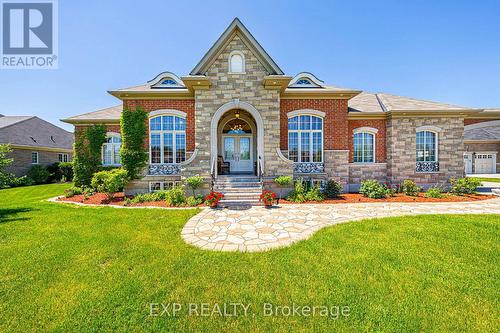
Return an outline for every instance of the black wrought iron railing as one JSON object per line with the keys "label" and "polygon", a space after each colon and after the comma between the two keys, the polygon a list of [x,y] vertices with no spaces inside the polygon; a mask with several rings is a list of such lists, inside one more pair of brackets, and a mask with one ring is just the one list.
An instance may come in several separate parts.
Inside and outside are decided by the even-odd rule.
{"label": "black wrought iron railing", "polygon": [[416,172],[438,172],[439,170],[439,162],[427,162],[419,161],[417,162],[416,163]]}

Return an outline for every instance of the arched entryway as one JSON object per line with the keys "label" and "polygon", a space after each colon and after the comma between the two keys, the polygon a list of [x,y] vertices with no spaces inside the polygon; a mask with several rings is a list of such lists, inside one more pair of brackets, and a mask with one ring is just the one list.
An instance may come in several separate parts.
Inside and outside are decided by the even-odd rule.
{"label": "arched entryway", "polygon": [[230,165],[228,173],[241,173],[254,174],[258,175],[263,168],[264,164],[263,129],[263,123],[260,114],[253,106],[248,103],[234,100],[221,106],[214,115],[211,121],[211,171],[215,176],[219,173],[217,169],[218,164],[221,158]]}

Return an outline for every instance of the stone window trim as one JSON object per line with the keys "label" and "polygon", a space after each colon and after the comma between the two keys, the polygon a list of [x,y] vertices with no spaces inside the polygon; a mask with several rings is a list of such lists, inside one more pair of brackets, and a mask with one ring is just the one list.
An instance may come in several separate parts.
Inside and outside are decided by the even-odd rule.
{"label": "stone window trim", "polygon": [[[438,127],[430,125],[421,126],[416,129],[416,136],[420,133],[424,133],[424,146],[426,146],[425,138],[426,138],[425,134],[426,132],[434,134],[434,160],[425,160],[425,149],[424,152],[424,161],[417,161],[417,154],[415,154],[416,168],[416,173],[439,173],[439,133],[442,129]],[[418,153],[417,147],[415,146],[416,153]]]}
{"label": "stone window trim", "polygon": [[[114,147],[115,145],[119,145],[121,149],[121,142],[120,144],[111,142],[111,143],[104,142],[101,148],[101,164],[104,166],[121,166],[121,163],[115,163],[116,158],[115,154],[116,154]],[[111,146],[111,159],[112,163],[107,163],[106,164],[104,151],[107,146]],[[111,138],[119,138],[121,141],[121,134],[116,132],[107,132],[106,135],[106,139]],[[119,161],[119,156],[118,159]]]}
{"label": "stone window trim", "polygon": [[287,118],[289,119],[297,116],[304,115],[309,115],[319,117],[323,119],[325,118],[326,114],[325,112],[313,109],[299,109],[297,110],[291,111],[287,113]]}
{"label": "stone window trim", "polygon": [[35,164],[33,165],[39,164],[39,153],[35,151],[31,152],[31,164]]}
{"label": "stone window trim", "polygon": [[[235,50],[231,52],[228,57],[228,74],[245,74],[246,69],[245,62],[245,57],[242,51]],[[233,66],[232,64],[233,56],[237,56],[236,55],[241,57],[242,62],[242,66],[241,71],[233,71]]]}
{"label": "stone window trim", "polygon": [[431,125],[423,125],[425,126],[420,126],[416,128],[416,132],[427,131],[436,133],[436,134],[442,131],[443,130],[439,127]]}
{"label": "stone window trim", "polygon": [[[360,127],[353,129],[353,139],[356,134],[367,134],[372,135],[372,152],[373,160],[371,161],[362,161],[354,162],[351,164],[360,164],[362,165],[375,164],[377,163],[376,156],[376,144],[377,134],[379,130],[377,128],[369,127]],[[353,142],[353,154],[354,152],[355,146]]]}
{"label": "stone window trim", "polygon": [[[159,110],[151,111],[148,116],[149,145],[149,164],[157,166],[160,165],[179,165],[185,163],[185,157],[187,145],[187,135],[186,131],[187,125],[187,113],[179,110],[171,109],[161,109]],[[185,130],[175,130],[175,126],[173,130],[151,130],[151,120],[163,116],[169,116],[178,117],[184,119],[185,123]],[[171,163],[164,163],[164,141],[163,143],[165,133],[172,133],[172,153],[173,159]],[[152,163],[152,134],[160,134],[160,163]],[[184,134],[184,160],[180,162],[177,162],[177,145],[176,141],[177,134]]]}

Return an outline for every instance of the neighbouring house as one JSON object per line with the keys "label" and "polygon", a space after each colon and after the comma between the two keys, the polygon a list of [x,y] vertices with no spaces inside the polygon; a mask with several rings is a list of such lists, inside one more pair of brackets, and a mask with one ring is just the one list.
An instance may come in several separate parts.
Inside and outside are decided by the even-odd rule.
{"label": "neighbouring house", "polygon": [[41,165],[46,166],[58,162],[67,162],[72,160],[73,133],[67,131],[35,116],[6,116],[0,115],[0,144],[9,144],[13,151],[8,156],[13,158],[13,162],[5,171],[13,173],[17,176],[25,175],[33,165]]}
{"label": "neighbouring house", "polygon": [[[490,120],[500,112],[500,108],[495,110],[486,110],[480,114],[486,118],[465,119],[464,139],[465,147],[464,159],[465,163],[465,172],[468,174],[487,174],[500,173],[500,120]],[[491,118],[489,114],[493,115]]]}
{"label": "neighbouring house", "polygon": [[75,125],[76,132],[91,124],[106,124],[109,137],[103,147],[102,163],[106,165],[119,165],[120,133],[120,115],[123,109],[133,110],[141,108],[149,113],[148,132],[145,144],[149,153],[149,162],[141,178],[130,183],[127,188],[128,193],[150,191],[166,188],[188,176],[198,174],[215,183],[215,187],[229,192],[239,186],[240,199],[248,189],[248,196],[256,194],[249,190],[257,182],[272,183],[272,179],[279,175],[291,175],[318,182],[333,178],[343,183],[345,191],[357,191],[362,180],[372,178],[382,181],[400,182],[409,178],[424,186],[446,183],[450,177],[462,177],[464,173],[464,152],[475,152],[476,159],[482,152],[493,155],[498,151],[498,143],[464,141],[464,124],[481,122],[482,130],[488,132],[487,121],[496,127],[500,116],[500,110],[487,110],[427,101],[381,93],[374,93],[328,85],[312,73],[303,72],[293,76],[287,76],[239,20],[235,19],[189,74],[180,77],[170,72],[162,72],[145,84],[108,92],[122,101],[120,105],[62,120]]}

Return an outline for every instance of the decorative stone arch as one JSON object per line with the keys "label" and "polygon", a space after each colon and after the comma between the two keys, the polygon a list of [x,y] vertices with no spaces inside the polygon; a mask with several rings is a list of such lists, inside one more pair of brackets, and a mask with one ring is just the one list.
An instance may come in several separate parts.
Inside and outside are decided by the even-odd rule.
{"label": "decorative stone arch", "polygon": [[258,110],[252,105],[246,102],[242,102],[237,99],[235,99],[220,106],[213,116],[211,121],[210,132],[211,158],[211,171],[213,167],[215,176],[217,173],[217,168],[214,168],[214,163],[216,162],[218,150],[217,148],[218,130],[218,125],[221,118],[226,112],[235,109],[241,109],[246,111],[251,114],[255,121],[257,129],[257,155],[256,160],[258,164],[260,159],[262,168],[264,171],[264,126],[262,118]]}
{"label": "decorative stone arch", "polygon": [[317,110],[311,109],[298,109],[300,110],[296,110],[288,112],[287,115],[288,118],[292,118],[296,116],[305,115],[309,115],[316,116],[321,118],[325,118],[326,114],[325,112]]}
{"label": "decorative stone arch", "polygon": [[171,109],[159,109],[161,110],[156,110],[149,113],[148,117],[151,118],[164,115],[167,116],[177,116],[182,118],[186,118],[187,116],[188,115],[184,112],[179,110]]}
{"label": "decorative stone arch", "polygon": [[425,131],[435,132],[436,134],[442,131],[442,129],[436,126],[430,125],[424,125],[426,126],[421,126],[416,128],[416,132]]}
{"label": "decorative stone arch", "polygon": [[372,134],[374,134],[374,135],[378,133],[378,129],[377,128],[369,127],[358,127],[353,130],[353,134],[360,133],[364,133],[364,132]]}

